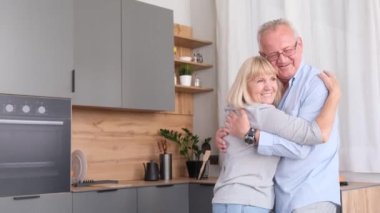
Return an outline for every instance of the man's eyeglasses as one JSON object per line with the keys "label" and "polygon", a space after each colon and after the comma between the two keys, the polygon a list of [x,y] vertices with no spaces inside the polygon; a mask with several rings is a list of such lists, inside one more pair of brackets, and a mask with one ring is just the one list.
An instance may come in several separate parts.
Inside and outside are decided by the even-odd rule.
{"label": "man's eyeglasses", "polygon": [[285,48],[280,51],[274,52],[267,55],[261,52],[260,53],[261,56],[265,57],[268,61],[272,62],[277,61],[281,54],[285,56],[289,57],[295,54],[297,46],[298,41],[296,41],[294,45],[290,47]]}

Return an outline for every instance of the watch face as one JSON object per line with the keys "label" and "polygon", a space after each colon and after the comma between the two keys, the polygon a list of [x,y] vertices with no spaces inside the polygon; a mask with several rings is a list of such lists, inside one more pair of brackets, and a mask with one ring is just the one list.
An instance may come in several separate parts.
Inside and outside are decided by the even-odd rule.
{"label": "watch face", "polygon": [[245,142],[245,143],[249,144],[253,144],[255,139],[254,135],[255,133],[254,129],[252,128],[251,127],[245,136],[244,140]]}
{"label": "watch face", "polygon": [[246,136],[244,141],[248,144],[253,144],[254,140],[254,137],[252,137],[248,135]]}

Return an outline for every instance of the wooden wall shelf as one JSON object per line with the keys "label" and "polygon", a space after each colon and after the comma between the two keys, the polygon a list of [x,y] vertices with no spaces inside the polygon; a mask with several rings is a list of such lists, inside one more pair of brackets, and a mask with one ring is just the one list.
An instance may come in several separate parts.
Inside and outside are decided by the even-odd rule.
{"label": "wooden wall shelf", "polygon": [[[190,65],[194,71],[205,70],[213,67],[213,65],[211,64],[180,60],[180,57],[183,56],[193,57],[194,49],[210,45],[213,43],[209,41],[197,39],[192,37],[192,28],[187,26],[176,24],[174,26],[174,43],[175,47],[174,50],[175,55],[174,60],[175,67],[177,78],[178,76],[178,70],[181,65]],[[185,97],[185,99],[192,99],[192,94],[211,92],[214,89],[210,88],[204,88],[200,87],[188,86],[175,85],[175,90],[177,95],[181,97]]]}
{"label": "wooden wall shelf", "polygon": [[205,46],[210,45],[213,43],[209,41],[208,41],[191,38],[180,36],[174,36],[174,38],[175,46],[179,46],[187,48],[193,49]]}
{"label": "wooden wall shelf", "polygon": [[208,69],[212,67],[212,65],[203,63],[200,63],[185,61],[177,59],[175,59],[175,67],[177,67],[181,65],[182,64],[188,64],[192,66],[190,67],[192,67],[194,71],[199,70]]}
{"label": "wooden wall shelf", "polygon": [[176,85],[175,87],[175,91],[177,92],[188,93],[201,93],[210,92],[214,90],[211,88],[203,88],[199,87],[187,86]]}

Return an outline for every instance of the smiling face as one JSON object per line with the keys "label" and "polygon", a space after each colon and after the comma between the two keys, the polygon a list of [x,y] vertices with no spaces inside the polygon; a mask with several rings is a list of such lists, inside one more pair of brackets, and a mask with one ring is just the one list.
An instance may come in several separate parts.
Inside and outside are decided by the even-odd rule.
{"label": "smiling face", "polygon": [[260,56],[255,56],[247,59],[241,66],[234,82],[232,85],[227,98],[227,102],[230,107],[240,108],[252,104],[256,103],[273,104],[278,104],[281,98],[281,94],[283,88],[277,77],[278,72],[264,57]]}
{"label": "smiling face", "polygon": [[301,38],[296,36],[292,29],[286,25],[278,25],[274,28],[270,28],[262,32],[259,42],[260,42],[260,54],[267,58],[270,62],[278,71],[278,78],[284,83],[288,83],[289,80],[294,77],[301,63],[302,57],[303,47],[303,43]]}
{"label": "smiling face", "polygon": [[253,101],[257,103],[269,104],[273,104],[277,93],[278,88],[278,84],[276,75],[274,74],[266,74],[264,75],[260,75],[253,78],[249,80],[247,85],[248,89],[248,92],[252,100]]}

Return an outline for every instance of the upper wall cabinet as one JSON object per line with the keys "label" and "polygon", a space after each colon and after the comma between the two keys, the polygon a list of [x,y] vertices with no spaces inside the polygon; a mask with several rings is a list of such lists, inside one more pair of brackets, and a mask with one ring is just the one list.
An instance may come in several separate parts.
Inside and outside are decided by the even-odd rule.
{"label": "upper wall cabinet", "polygon": [[74,44],[75,80],[75,91],[73,95],[73,104],[80,105],[110,107],[119,107],[131,109],[154,110],[173,110],[175,100],[173,76],[173,40],[172,36],[173,18],[172,11],[155,6],[132,0],[75,0]]}
{"label": "upper wall cabinet", "polygon": [[74,72],[75,85],[72,102],[77,105],[112,107],[121,107],[121,47],[122,43],[121,38],[121,0],[74,0],[74,58],[75,74]]}
{"label": "upper wall cabinet", "polygon": [[174,110],[175,102],[174,82],[173,45],[173,37],[172,33],[173,25],[173,11],[141,2],[128,0],[122,0],[122,75],[123,83],[122,88],[123,106],[130,108],[152,110]]}
{"label": "upper wall cabinet", "polygon": [[28,0],[6,0],[1,2],[0,17],[0,93],[49,96],[66,97],[70,97],[71,93],[71,72],[73,68],[73,0],[36,0],[32,1]]}

